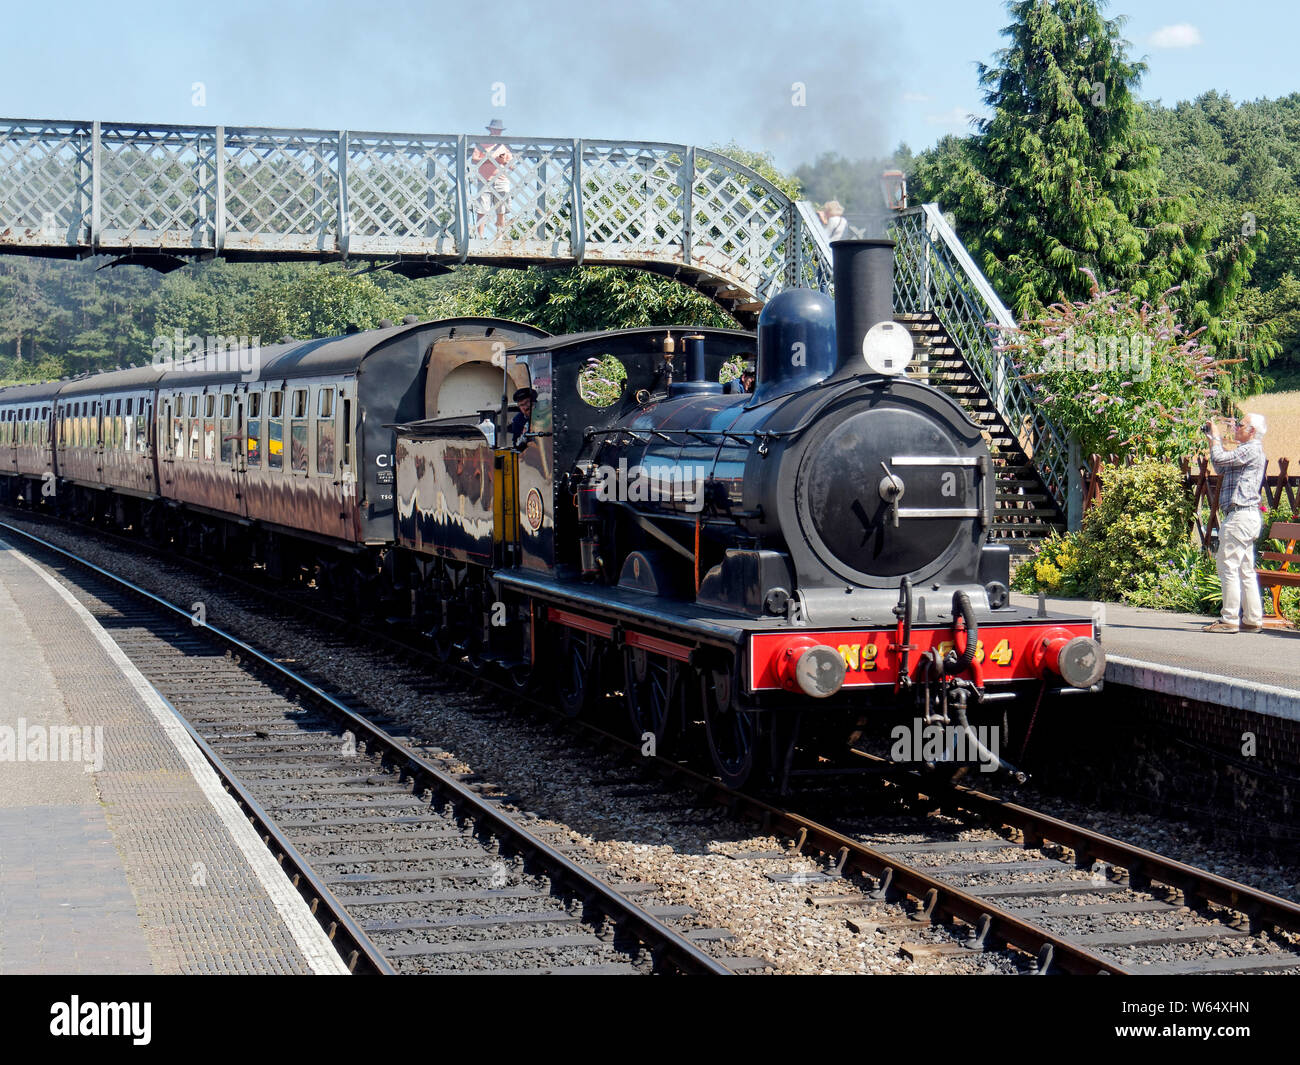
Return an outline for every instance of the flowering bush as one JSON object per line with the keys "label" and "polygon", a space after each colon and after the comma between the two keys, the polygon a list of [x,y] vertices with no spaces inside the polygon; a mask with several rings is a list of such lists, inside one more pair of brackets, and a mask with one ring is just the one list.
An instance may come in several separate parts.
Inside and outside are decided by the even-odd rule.
{"label": "flowering bush", "polygon": [[1066,597],[1091,596],[1094,591],[1081,534],[1076,532],[1064,536],[1054,533],[1043,543],[1033,558],[1023,563],[1017,571],[1013,585],[1017,590],[1029,592],[1043,591],[1049,594]]}
{"label": "flowering bush", "polygon": [[1155,306],[1115,291],[1102,292],[1091,274],[1084,270],[1093,283],[1090,300],[1051,305],[1042,317],[1014,330],[1003,327],[1000,349],[1009,352],[1017,371],[1030,382],[1050,417],[1077,437],[1083,454],[1140,454],[1168,460],[1194,453],[1204,445],[1200,427],[1217,408],[1227,360],[1216,360],[1199,341],[1203,330],[1187,332],[1177,319],[1163,294]]}

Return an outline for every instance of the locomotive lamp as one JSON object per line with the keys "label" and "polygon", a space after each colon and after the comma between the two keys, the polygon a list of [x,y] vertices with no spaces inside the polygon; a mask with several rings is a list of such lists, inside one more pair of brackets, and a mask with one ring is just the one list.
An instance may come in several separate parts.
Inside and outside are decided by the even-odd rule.
{"label": "locomotive lamp", "polygon": [[912,360],[913,350],[912,336],[905,327],[893,321],[879,321],[868,330],[862,341],[863,356],[869,371],[886,376],[894,376],[903,373]]}
{"label": "locomotive lamp", "polygon": [[900,170],[893,169],[883,172],[880,179],[880,185],[887,210],[894,211],[901,211],[907,208],[907,192],[905,174]]}

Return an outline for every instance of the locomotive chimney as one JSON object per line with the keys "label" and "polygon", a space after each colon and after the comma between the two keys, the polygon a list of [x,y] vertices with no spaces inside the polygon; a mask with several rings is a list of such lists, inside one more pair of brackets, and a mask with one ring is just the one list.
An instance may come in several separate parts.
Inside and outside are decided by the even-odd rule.
{"label": "locomotive chimney", "polygon": [[683,348],[685,356],[684,380],[674,380],[669,389],[670,398],[686,395],[712,394],[722,392],[722,385],[717,381],[710,381],[707,374],[704,345],[705,337],[699,333],[683,337]]}
{"label": "locomotive chimney", "polygon": [[687,380],[696,382],[707,380],[705,368],[704,347],[704,336],[697,334],[685,337],[685,351],[687,358]]}
{"label": "locomotive chimney", "polygon": [[893,278],[895,242],[887,239],[854,239],[834,241],[832,245],[836,336],[837,340],[836,375],[845,374],[853,375],[871,372],[864,359],[864,339],[871,328],[879,323],[893,323]]}

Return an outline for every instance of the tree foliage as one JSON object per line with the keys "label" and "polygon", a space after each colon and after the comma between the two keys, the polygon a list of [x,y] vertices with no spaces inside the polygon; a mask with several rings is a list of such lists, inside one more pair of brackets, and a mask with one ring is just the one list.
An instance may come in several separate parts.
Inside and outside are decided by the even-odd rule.
{"label": "tree foliage", "polygon": [[467,313],[486,314],[533,324],[555,334],[652,325],[691,325],[733,327],[737,324],[712,301],[676,282],[632,268],[584,267],[561,270],[499,270],[486,275],[475,289],[465,295]]}
{"label": "tree foliage", "polygon": [[1148,301],[1164,293],[1189,330],[1204,329],[1201,343],[1219,358],[1234,358],[1228,390],[1240,395],[1259,386],[1260,372],[1278,350],[1269,322],[1246,324],[1244,295],[1255,260],[1268,239],[1258,227],[1241,225],[1237,212],[1222,204],[1208,204],[1182,192],[1185,184],[1167,182],[1160,168],[1160,139],[1148,109],[1135,96],[1146,65],[1130,58],[1122,33],[1124,18],[1104,19],[1101,0],[1012,0],[1006,46],[978,70],[986,101],[994,111],[970,138],[947,137],[917,162],[911,185],[923,198],[936,199],[954,216],[961,235],[993,285],[1020,318],[1031,318],[1053,302],[1086,298],[1092,281]]}

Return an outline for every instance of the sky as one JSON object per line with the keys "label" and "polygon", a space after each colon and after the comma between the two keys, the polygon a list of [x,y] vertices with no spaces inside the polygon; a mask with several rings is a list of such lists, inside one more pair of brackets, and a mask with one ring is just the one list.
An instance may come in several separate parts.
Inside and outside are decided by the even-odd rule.
{"label": "sky", "polygon": [[[740,145],[770,154],[788,170],[828,149],[854,159],[883,154],[903,140],[919,151],[945,134],[969,132],[969,116],[984,114],[975,68],[1005,43],[999,31],[1009,20],[1003,3],[990,0],[753,0],[725,5],[714,0],[642,0],[633,7],[594,0],[459,0],[320,0],[314,3],[236,0],[205,4],[51,1],[10,6],[6,16],[7,59],[0,66],[0,117],[436,133],[478,132],[494,116],[504,120],[508,135]],[[1300,9],[1292,0],[1111,0],[1105,14],[1129,16],[1123,35],[1150,67],[1138,95],[1170,104],[1215,89],[1240,101],[1300,92],[1300,65],[1294,60]]]}

